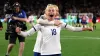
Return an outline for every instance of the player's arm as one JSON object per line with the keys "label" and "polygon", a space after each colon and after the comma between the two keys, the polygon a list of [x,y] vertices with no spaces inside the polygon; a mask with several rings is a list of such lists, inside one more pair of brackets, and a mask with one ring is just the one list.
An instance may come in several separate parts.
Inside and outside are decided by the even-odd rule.
{"label": "player's arm", "polygon": [[48,21],[47,19],[43,20],[44,19],[38,19],[37,23],[38,21],[38,24],[45,25],[54,25],[59,26],[61,23],[61,21],[59,20]]}
{"label": "player's arm", "polygon": [[39,30],[41,25],[37,24],[34,26],[29,30],[27,31],[20,31],[22,30],[18,27],[17,26],[16,31],[18,34],[19,35],[26,37],[31,35],[35,33],[35,32]]}
{"label": "player's arm", "polygon": [[13,16],[14,21],[15,20],[18,20],[23,22],[27,22],[28,19],[27,18],[23,18],[15,17]]}
{"label": "player's arm", "polygon": [[54,25],[59,26],[61,24],[59,19],[59,22],[58,20],[50,21],[48,21],[45,16],[46,15],[41,15],[39,19],[37,21],[38,24],[45,25]]}
{"label": "player's arm", "polygon": [[45,25],[54,25],[54,21],[49,21],[46,19],[38,19],[37,22],[38,24]]}
{"label": "player's arm", "polygon": [[92,28],[88,28],[76,27],[71,26],[66,24],[62,24],[62,27],[72,31],[93,31],[93,29]]}
{"label": "player's arm", "polygon": [[39,19],[37,21],[38,24],[47,25],[54,25],[54,21],[50,21],[50,22],[47,20],[45,14],[43,15],[41,15]]}
{"label": "player's arm", "polygon": [[28,20],[25,12],[23,10],[22,13],[23,17],[21,18],[14,16],[13,15],[12,19],[24,22],[28,22]]}

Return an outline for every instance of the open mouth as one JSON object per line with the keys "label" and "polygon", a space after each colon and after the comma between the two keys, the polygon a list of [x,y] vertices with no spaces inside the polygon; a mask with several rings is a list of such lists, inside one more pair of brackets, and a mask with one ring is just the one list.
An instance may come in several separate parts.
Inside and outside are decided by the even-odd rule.
{"label": "open mouth", "polygon": [[55,15],[50,15],[48,16],[53,17]]}

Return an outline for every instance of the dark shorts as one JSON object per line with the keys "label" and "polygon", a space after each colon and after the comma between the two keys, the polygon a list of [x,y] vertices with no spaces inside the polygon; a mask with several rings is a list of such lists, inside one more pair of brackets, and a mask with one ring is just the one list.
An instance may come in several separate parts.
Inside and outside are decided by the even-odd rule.
{"label": "dark shorts", "polygon": [[77,25],[78,24],[81,22],[77,21]]}
{"label": "dark shorts", "polygon": [[16,41],[18,37],[19,42],[25,42],[25,37],[21,36],[16,33],[12,33],[11,35],[10,33],[9,43],[16,44]]}
{"label": "dark shorts", "polygon": [[36,52],[35,51],[33,56],[41,56],[40,53]]}
{"label": "dark shorts", "polygon": [[96,21],[92,21],[93,24],[96,24]]}
{"label": "dark shorts", "polygon": [[55,54],[53,55],[40,55],[43,56],[61,56],[61,54]]}

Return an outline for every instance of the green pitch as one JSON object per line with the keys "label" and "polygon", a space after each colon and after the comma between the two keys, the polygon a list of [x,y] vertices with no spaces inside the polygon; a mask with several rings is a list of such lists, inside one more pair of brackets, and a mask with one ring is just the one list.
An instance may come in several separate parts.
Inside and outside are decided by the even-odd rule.
{"label": "green pitch", "polygon": [[[91,32],[87,31],[81,32],[74,32],[66,30],[62,30],[61,33],[61,38],[62,52],[62,56],[100,56],[100,24],[98,22],[97,26],[97,29]],[[35,41],[36,37],[36,32],[35,34],[27,38],[26,39],[25,50],[24,48],[23,56],[33,56],[33,50],[34,46],[36,39]],[[6,27],[6,24],[4,24],[4,28],[1,32],[0,30],[0,56],[4,56],[5,55],[8,43],[8,42],[9,41],[4,39],[4,35]],[[16,44],[13,49],[11,53],[10,52],[10,56],[18,56],[19,43],[17,39],[17,41]],[[30,28],[30,27],[28,24],[29,28]]]}

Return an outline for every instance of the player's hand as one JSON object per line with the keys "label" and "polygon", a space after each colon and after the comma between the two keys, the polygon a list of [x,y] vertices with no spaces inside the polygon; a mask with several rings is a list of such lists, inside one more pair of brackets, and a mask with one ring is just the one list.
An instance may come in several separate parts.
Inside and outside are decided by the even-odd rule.
{"label": "player's hand", "polygon": [[29,23],[30,23],[30,20],[28,19],[24,20]]}
{"label": "player's hand", "polygon": [[19,33],[21,32],[21,28],[17,27],[16,28],[16,32]]}
{"label": "player's hand", "polygon": [[54,23],[54,25],[59,26],[61,25],[59,24],[63,24],[59,21],[61,20],[55,20]]}
{"label": "player's hand", "polygon": [[27,21],[26,22],[30,23],[34,22],[34,20],[29,18],[25,20]]}
{"label": "player's hand", "polygon": [[0,27],[0,31],[4,28]]}

